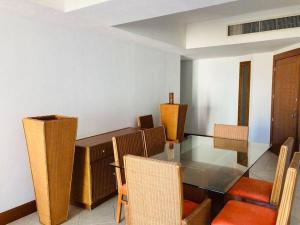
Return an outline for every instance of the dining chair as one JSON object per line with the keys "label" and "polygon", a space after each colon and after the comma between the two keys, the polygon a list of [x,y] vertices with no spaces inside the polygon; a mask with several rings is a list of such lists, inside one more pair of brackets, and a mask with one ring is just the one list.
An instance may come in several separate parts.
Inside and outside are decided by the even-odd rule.
{"label": "dining chair", "polygon": [[163,126],[159,126],[161,127],[149,128],[151,129],[146,129],[142,131],[144,139],[145,145],[145,149],[146,157],[149,157],[160,153],[164,151],[166,140],[165,130]]}
{"label": "dining chair", "polygon": [[257,204],[264,205],[276,206],[277,207],[280,201],[283,180],[287,170],[288,165],[290,161],[293,149],[294,143],[294,137],[289,137],[283,144],[281,147],[280,152],[278,159],[276,171],[273,184],[269,182],[264,181],[245,177],[242,177],[229,191],[227,197],[228,199],[232,199],[246,201]]}
{"label": "dining chair", "polygon": [[296,152],[290,165],[287,171],[283,192],[278,211],[275,209],[265,207],[249,203],[232,200],[228,202],[225,206],[212,222],[212,225],[277,225],[288,225],[289,223],[290,217],[294,196],[295,189],[297,181],[297,177],[300,164],[300,153]]}
{"label": "dining chair", "polygon": [[129,154],[141,156],[145,156],[145,152],[143,138],[142,133],[143,132],[139,131],[137,132],[128,134],[120,136],[114,137],[112,138],[114,154],[114,159],[116,164],[120,166],[120,167],[115,167],[116,178],[117,182],[118,196],[116,214],[116,223],[120,223],[121,212],[122,210],[123,197],[127,196],[127,194],[125,178],[124,170],[119,169],[124,167],[123,157],[127,154]]}
{"label": "dining chair", "polygon": [[128,199],[125,216],[127,225],[208,225],[209,223],[211,204],[211,199],[204,199],[200,204],[187,200],[183,200],[183,187],[180,164],[176,162],[172,162],[162,161],[154,159],[128,155],[124,157],[126,179],[127,183]]}
{"label": "dining chair", "polygon": [[141,116],[137,117],[138,128],[139,127],[141,129],[146,129],[153,128],[154,126],[153,119],[152,115],[144,115],[146,116]]}
{"label": "dining chair", "polygon": [[246,126],[228,125],[222,124],[215,124],[214,127],[214,137],[221,138],[233,139],[238,140],[242,140],[247,141],[248,139],[248,127]]}

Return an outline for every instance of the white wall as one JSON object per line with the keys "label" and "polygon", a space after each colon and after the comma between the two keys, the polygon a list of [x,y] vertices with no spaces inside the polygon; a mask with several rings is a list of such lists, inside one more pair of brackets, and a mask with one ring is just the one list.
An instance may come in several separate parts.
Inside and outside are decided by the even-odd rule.
{"label": "white wall", "polygon": [[79,117],[78,138],[124,127],[135,125],[135,119],[137,115],[152,113],[158,123],[159,103],[167,101],[169,91],[175,91],[177,102],[180,96],[179,55],[137,44],[127,40],[116,39],[110,34],[102,33],[101,35],[78,29],[68,29],[68,27],[50,24],[12,15],[1,9],[0,14],[0,102],[1,106],[0,115],[0,123],[2,128],[0,132],[1,147],[0,168],[0,212],[7,210],[30,201],[34,199],[34,195],[27,154],[22,127],[22,118],[29,116],[51,114],[73,115]]}
{"label": "white wall", "polygon": [[[192,87],[182,87],[181,93],[182,99],[181,97],[182,102],[186,102],[190,105],[187,123],[186,132],[199,134],[212,135],[213,133],[213,123],[222,123],[235,124],[237,119],[237,101],[238,101],[236,89],[238,88],[238,68],[239,62],[237,57],[229,57],[227,58],[208,59],[194,60],[192,67],[187,69],[191,70],[186,74],[182,74],[182,82],[187,85],[192,83]],[[187,62],[182,63],[186,64]]]}
{"label": "white wall", "polygon": [[263,53],[261,54],[256,54],[244,57],[241,57],[240,61],[251,61],[251,75],[250,98],[249,126],[249,139],[256,142],[263,143],[269,143],[270,139],[271,106],[272,84],[273,53]]}
{"label": "white wall", "polygon": [[227,26],[237,24],[250,22],[267,19],[278,18],[287,16],[298,15],[300,10],[300,6],[293,6],[284,8],[262,11],[221,19],[202,22],[191,23],[187,25],[186,40],[186,47],[187,49],[213,46],[217,46],[234,44],[254,42],[273,40],[280,39],[289,38],[300,37],[300,28],[295,28],[272,31],[240,35],[233,36],[227,37]]}
{"label": "white wall", "polygon": [[270,129],[271,100],[272,80],[272,67],[273,53],[263,53],[244,56],[208,59],[202,59],[191,61],[186,61],[182,62],[181,77],[182,82],[181,91],[181,98],[182,102],[186,102],[191,105],[189,114],[187,121],[186,132],[207,135],[213,135],[213,127],[214,123],[237,124],[238,112],[239,66],[239,62],[251,60],[251,76],[250,99],[249,126],[250,131],[249,140],[262,143],[269,143]]}

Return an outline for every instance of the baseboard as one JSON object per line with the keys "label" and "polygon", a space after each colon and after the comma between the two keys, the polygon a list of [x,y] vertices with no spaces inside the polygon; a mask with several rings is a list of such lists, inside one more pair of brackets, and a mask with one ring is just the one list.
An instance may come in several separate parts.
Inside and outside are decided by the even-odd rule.
{"label": "baseboard", "polygon": [[30,201],[32,202],[29,202],[14,208],[4,212],[0,213],[0,225],[4,225],[19,219],[28,215],[36,211],[37,210],[35,201]]}

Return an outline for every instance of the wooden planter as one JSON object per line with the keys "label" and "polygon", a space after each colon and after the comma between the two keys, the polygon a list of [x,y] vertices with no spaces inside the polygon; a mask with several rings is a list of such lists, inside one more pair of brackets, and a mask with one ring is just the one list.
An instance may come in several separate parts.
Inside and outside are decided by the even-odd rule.
{"label": "wooden planter", "polygon": [[52,116],[47,116],[27,118],[23,119],[23,124],[27,145],[32,175],[39,218],[41,223],[47,225],[53,225],[60,224],[67,220],[68,216],[70,193],[71,181],[74,157],[74,151],[77,128],[77,118],[66,117],[62,116],[50,115]]}
{"label": "wooden planter", "polygon": [[184,136],[184,129],[188,105],[186,104],[161,104],[160,107],[160,112],[161,122],[164,126],[166,130],[166,134],[167,138],[168,141],[172,141],[181,142]]}

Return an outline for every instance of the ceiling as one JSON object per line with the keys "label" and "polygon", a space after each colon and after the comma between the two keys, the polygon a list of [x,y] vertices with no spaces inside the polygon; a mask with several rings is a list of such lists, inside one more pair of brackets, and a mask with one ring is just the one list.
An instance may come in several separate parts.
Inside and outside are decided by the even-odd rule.
{"label": "ceiling", "polygon": [[[175,22],[183,24],[187,24],[196,22],[200,22],[228,17],[249,13],[260,11],[285,7],[287,7],[300,4],[300,0],[241,0],[237,1],[232,1],[225,4],[221,4],[204,7],[193,10],[182,12],[175,13],[171,15],[162,16],[158,18],[147,19],[148,23],[152,20],[155,21],[159,20],[162,21]],[[134,24],[141,22],[146,22],[144,21],[134,22]]]}
{"label": "ceiling", "polygon": [[[126,38],[141,43],[185,55],[191,58],[211,57],[248,54],[255,52],[268,51],[273,51],[291,44],[299,42],[299,39],[290,39],[222,46],[187,50],[182,46],[182,41],[185,35],[185,28],[186,24],[194,22],[223,18],[240,14],[300,4],[300,0],[191,0],[85,0],[0,0],[0,9],[4,9],[3,12],[18,14],[24,17],[40,21],[44,20],[60,24],[83,27],[101,34],[108,33],[113,33],[115,37]],[[176,35],[179,38],[173,42],[165,41]],[[54,5],[37,4],[41,2],[52,2]],[[159,38],[161,34],[165,35],[163,39]]]}
{"label": "ceiling", "polygon": [[145,20],[150,20],[154,18],[174,22],[185,24],[195,22],[216,19],[252,12],[289,6],[297,4],[300,4],[300,0],[26,0],[36,3],[65,12],[73,16],[79,16],[88,20],[96,22],[103,25],[113,26]]}
{"label": "ceiling", "polygon": [[64,11],[70,11],[74,9],[78,9],[69,13],[75,16],[79,16],[88,20],[96,22],[103,25],[111,26],[136,21],[157,17],[175,13],[187,11],[219,4],[231,2],[237,0],[31,0],[34,2],[57,9]]}
{"label": "ceiling", "polygon": [[233,17],[261,11],[271,10],[281,8],[293,7],[300,4],[300,0],[240,0],[227,3],[205,7],[193,10],[153,18],[129,23],[117,25],[117,28],[141,35],[181,47],[185,48],[186,32],[187,25],[196,22],[203,22]]}
{"label": "ceiling", "polygon": [[256,42],[230,45],[218,46],[201,48],[186,50],[182,53],[185,57],[183,59],[189,59],[212,58],[221,57],[236,56],[247,55],[257,53],[268,52],[272,52],[283,48],[300,42],[300,37],[298,38],[291,38],[272,40]]}
{"label": "ceiling", "polygon": [[183,12],[210,6],[232,2],[238,0],[0,0],[0,8],[5,8],[23,14],[28,14],[36,16],[51,17],[55,20],[55,17],[73,19],[79,19],[90,25],[94,25],[111,26],[163,16],[180,12]]}
{"label": "ceiling", "polygon": [[32,1],[45,6],[55,9],[65,12],[69,12],[75,10],[76,10],[90,6],[105,2],[110,0],[32,0]]}

